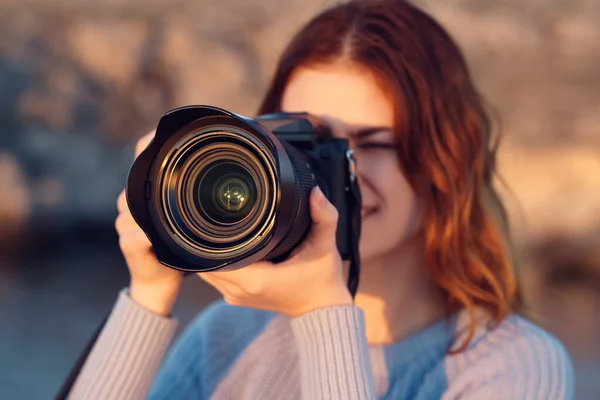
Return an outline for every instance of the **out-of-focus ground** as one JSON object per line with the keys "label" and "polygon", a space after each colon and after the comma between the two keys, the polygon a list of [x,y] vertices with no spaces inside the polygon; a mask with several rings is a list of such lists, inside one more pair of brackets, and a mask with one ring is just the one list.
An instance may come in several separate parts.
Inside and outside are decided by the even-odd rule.
{"label": "out-of-focus ground", "polygon": [[[55,393],[81,348],[128,279],[114,231],[115,200],[124,183],[135,139],[154,127],[164,110],[187,104],[211,104],[253,116],[282,47],[299,26],[331,0],[254,1],[122,0],[77,1],[71,0],[0,0],[0,399],[47,399]],[[511,191],[503,191],[512,217],[516,241],[523,260],[521,275],[530,315],[567,345],[576,365],[577,399],[595,399],[600,391],[600,152],[600,2],[593,0],[529,0],[425,0],[418,2],[438,18],[465,51],[478,85],[501,119],[505,137],[500,154],[500,170]],[[177,309],[183,325],[217,294],[197,279],[188,280]]]}

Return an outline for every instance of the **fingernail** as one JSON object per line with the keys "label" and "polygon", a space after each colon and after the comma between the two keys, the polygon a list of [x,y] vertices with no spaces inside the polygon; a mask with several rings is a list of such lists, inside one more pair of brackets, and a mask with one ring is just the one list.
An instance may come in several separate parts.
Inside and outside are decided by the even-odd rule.
{"label": "fingernail", "polygon": [[325,203],[325,197],[322,191],[319,186],[316,186],[315,193],[315,198],[318,206],[322,207]]}

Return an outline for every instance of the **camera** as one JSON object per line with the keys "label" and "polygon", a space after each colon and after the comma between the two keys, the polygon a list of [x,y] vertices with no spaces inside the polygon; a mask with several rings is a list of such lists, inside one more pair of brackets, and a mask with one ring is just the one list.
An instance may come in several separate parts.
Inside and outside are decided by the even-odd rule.
{"label": "camera", "polygon": [[161,117],[153,140],[134,162],[128,174],[126,192],[129,208],[134,218],[150,240],[157,259],[166,266],[187,272],[203,272],[221,269],[237,269],[261,260],[282,261],[305,238],[310,228],[309,194],[317,184],[339,212],[336,240],[338,249],[343,259],[349,259],[355,254],[360,227],[360,194],[355,176],[352,151],[347,140],[334,137],[325,120],[306,113],[275,113],[249,118],[213,106],[186,106],[169,111]]}

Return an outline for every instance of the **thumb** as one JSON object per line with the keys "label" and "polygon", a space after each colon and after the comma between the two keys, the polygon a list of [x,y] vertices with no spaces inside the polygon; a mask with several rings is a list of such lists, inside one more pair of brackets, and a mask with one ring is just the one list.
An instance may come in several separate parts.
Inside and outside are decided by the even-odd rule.
{"label": "thumb", "polygon": [[150,143],[154,137],[156,132],[152,131],[142,137],[137,141],[135,151],[135,157],[139,156],[142,151],[146,149],[146,148]]}
{"label": "thumb", "polygon": [[329,252],[336,248],[336,234],[338,218],[338,211],[328,200],[317,185],[311,192],[310,201],[310,210],[312,221],[312,225],[310,233],[306,240],[313,251],[322,254]]}

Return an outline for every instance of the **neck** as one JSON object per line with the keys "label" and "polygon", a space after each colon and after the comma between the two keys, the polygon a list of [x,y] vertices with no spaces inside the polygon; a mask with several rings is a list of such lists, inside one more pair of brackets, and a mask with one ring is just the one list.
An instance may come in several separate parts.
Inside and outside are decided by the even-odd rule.
{"label": "neck", "polygon": [[377,258],[362,261],[359,291],[356,295],[355,304],[364,311],[366,328],[366,337],[369,344],[389,344],[403,339],[423,329],[444,315],[444,301],[439,290],[433,283],[427,272],[424,257],[423,242],[421,238],[417,237],[390,253]]}

